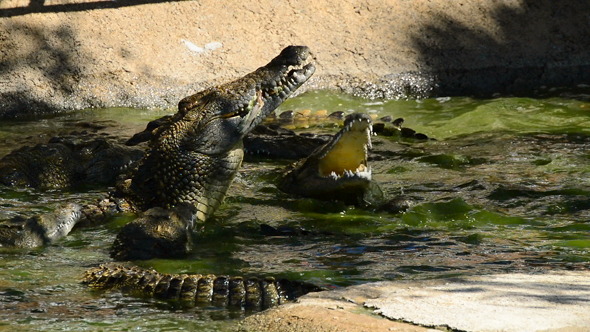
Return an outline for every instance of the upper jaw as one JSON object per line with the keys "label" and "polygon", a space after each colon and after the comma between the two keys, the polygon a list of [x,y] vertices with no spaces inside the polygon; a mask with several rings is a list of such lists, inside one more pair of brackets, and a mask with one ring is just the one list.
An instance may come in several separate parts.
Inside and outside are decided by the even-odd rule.
{"label": "upper jaw", "polygon": [[258,69],[265,78],[257,88],[261,90],[263,98],[267,100],[274,98],[285,99],[294,91],[307,81],[315,71],[315,67],[313,63],[313,57],[308,47],[304,46],[288,46],[276,57],[267,65]]}
{"label": "upper jaw", "polygon": [[224,153],[234,149],[249,132],[274,110],[294,91],[309,79],[314,72],[315,68],[308,48],[304,46],[289,46],[268,64],[241,78],[229,83],[214,87],[185,98],[179,102],[179,111],[175,117],[191,124],[195,129],[188,131],[188,138],[184,139],[184,144],[194,150],[204,154],[215,154]]}
{"label": "upper jaw", "polygon": [[290,46],[286,48],[266,66],[261,67],[246,77],[246,79],[250,79],[255,85],[245,106],[248,110],[243,122],[243,129],[246,133],[252,129],[257,125],[312,76],[315,71],[315,66],[313,63],[313,57],[308,47],[304,46]]}

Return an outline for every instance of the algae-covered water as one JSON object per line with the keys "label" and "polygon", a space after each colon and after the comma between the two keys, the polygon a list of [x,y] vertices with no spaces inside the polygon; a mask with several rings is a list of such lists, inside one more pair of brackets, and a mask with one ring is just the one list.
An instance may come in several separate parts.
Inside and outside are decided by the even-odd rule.
{"label": "algae-covered water", "polygon": [[[544,270],[584,269],[590,268],[590,88],[583,87],[576,91],[553,91],[537,98],[499,98],[482,100],[462,97],[379,102],[325,92],[308,93],[287,101],[280,110],[320,110],[370,113],[377,119],[387,115],[405,118],[404,125],[435,139],[424,141],[376,136],[369,162],[375,178],[388,198],[403,195],[415,203],[405,214],[394,214],[373,209],[360,209],[337,203],[295,198],[278,191],[273,183],[288,160],[249,159],[232,187],[224,205],[196,238],[196,250],[186,259],[133,262],[139,265],[171,273],[189,272],[224,274],[271,275],[312,282],[330,288],[381,280],[433,279],[451,276],[505,272],[536,272]],[[214,308],[180,308],[158,301],[130,297],[117,292],[92,292],[79,283],[80,275],[89,267],[110,260],[108,250],[118,229],[132,217],[122,216],[104,225],[75,230],[66,238],[48,247],[31,250],[0,249],[0,326],[23,330],[189,330],[215,331],[232,329],[241,315]],[[103,109],[86,111],[32,122],[5,122],[0,125],[0,156],[23,144],[44,142],[57,133],[89,131],[127,137],[143,129],[147,121],[170,112],[166,110]],[[40,191],[14,188],[0,188],[0,217],[5,219],[18,214],[44,213],[69,200],[85,201],[100,197],[108,188],[94,188],[89,192]],[[288,125],[301,131],[336,132],[334,122],[298,121]]]}

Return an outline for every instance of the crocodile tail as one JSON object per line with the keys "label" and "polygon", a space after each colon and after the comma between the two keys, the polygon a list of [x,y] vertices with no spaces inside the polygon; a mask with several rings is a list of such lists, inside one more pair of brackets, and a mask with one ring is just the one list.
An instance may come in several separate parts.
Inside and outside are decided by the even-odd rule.
{"label": "crocodile tail", "polygon": [[307,293],[322,290],[318,287],[310,284],[282,279],[278,281],[271,277],[264,278],[232,276],[224,276],[193,274],[166,274],[151,270],[125,266],[120,264],[107,263],[86,271],[82,279],[83,283],[94,289],[119,289],[132,294],[166,300],[179,301],[182,305],[193,306],[204,306],[211,305],[219,307],[239,308],[251,311],[259,311],[293,300]]}

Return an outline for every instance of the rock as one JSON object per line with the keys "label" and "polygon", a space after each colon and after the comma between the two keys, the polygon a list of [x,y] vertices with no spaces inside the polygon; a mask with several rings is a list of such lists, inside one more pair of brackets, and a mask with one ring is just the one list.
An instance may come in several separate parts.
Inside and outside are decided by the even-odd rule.
{"label": "rock", "polygon": [[[504,274],[421,281],[378,282],[348,287],[336,290],[309,294],[299,299],[298,303],[283,306],[246,318],[239,326],[239,331],[405,331],[427,331],[431,328],[478,332],[497,331],[515,332],[550,331],[575,332],[590,331],[590,271],[554,271],[536,274]],[[378,318],[375,314],[389,319]]]}

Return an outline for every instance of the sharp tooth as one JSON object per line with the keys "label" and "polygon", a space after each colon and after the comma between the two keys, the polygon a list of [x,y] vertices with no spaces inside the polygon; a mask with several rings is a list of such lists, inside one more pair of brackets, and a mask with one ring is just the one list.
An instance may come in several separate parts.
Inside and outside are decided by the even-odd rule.
{"label": "sharp tooth", "polygon": [[292,76],[297,82],[299,82],[305,79],[305,74],[298,72],[294,72]]}

